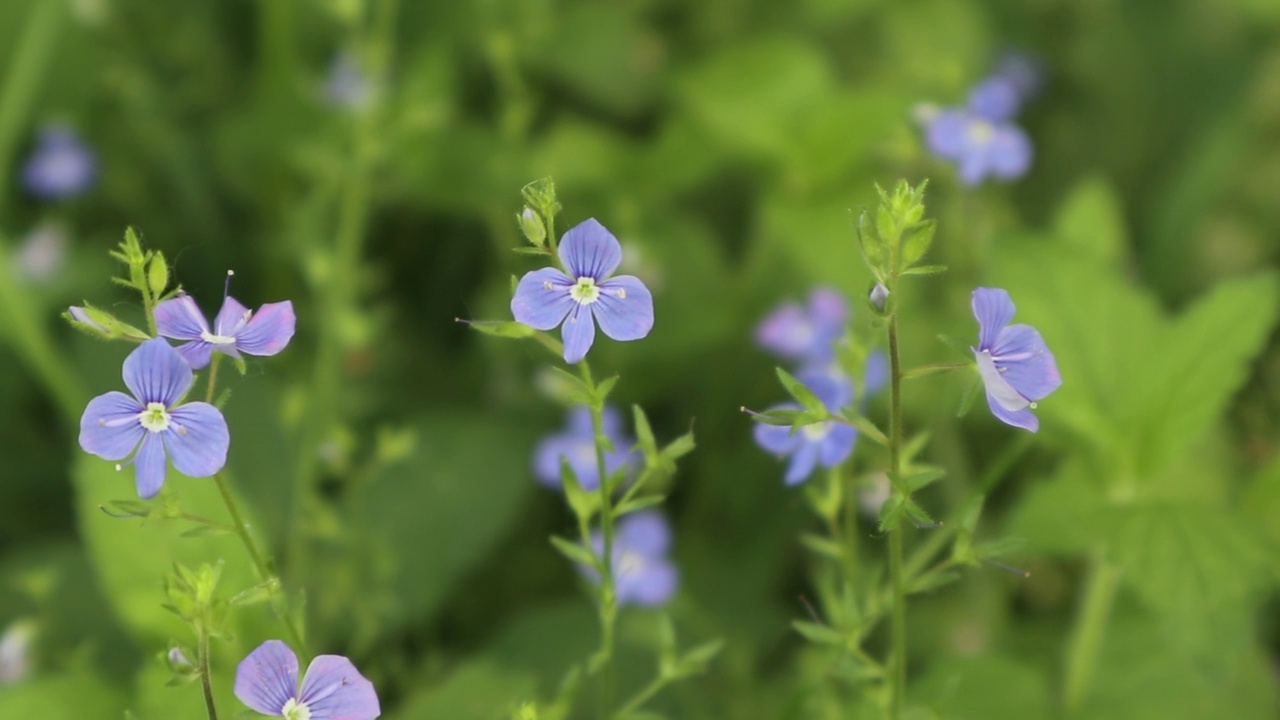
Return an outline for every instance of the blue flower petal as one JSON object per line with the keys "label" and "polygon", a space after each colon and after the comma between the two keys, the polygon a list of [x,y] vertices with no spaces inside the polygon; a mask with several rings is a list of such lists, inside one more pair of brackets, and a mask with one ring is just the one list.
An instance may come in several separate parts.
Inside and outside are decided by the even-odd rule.
{"label": "blue flower petal", "polygon": [[148,403],[158,402],[169,408],[189,389],[193,381],[192,370],[187,361],[162,338],[154,338],[139,345],[125,360],[123,366],[123,378],[126,385],[134,395],[144,406]]}
{"label": "blue flower petal", "polygon": [[665,558],[650,559],[633,576],[624,579],[620,578],[618,590],[619,603],[632,603],[646,607],[658,607],[666,604],[675,593],[678,586],[679,574],[675,565]]}
{"label": "blue flower petal", "polygon": [[1016,323],[1005,328],[1000,334],[992,354],[1004,380],[1027,399],[1034,401],[1042,399],[1061,386],[1062,382],[1053,354],[1049,351],[1040,333],[1030,326]]}
{"label": "blue flower petal", "polygon": [[617,528],[616,544],[619,548],[648,557],[655,557],[665,554],[669,549],[671,542],[671,529],[665,517],[658,510],[645,510],[628,515],[619,521]]}
{"label": "blue flower petal", "polygon": [[212,334],[224,336],[234,336],[246,325],[251,312],[233,297],[227,296],[224,300],[223,304],[215,318]]}
{"label": "blue flower petal", "polygon": [[834,467],[845,461],[851,454],[855,446],[858,432],[853,428],[842,423],[830,421],[831,425],[826,435],[819,442],[819,461],[822,466],[828,468]]}
{"label": "blue flower petal", "polygon": [[516,321],[539,330],[550,330],[559,325],[577,304],[570,295],[572,283],[568,277],[555,268],[544,268],[524,274],[519,282],[510,305],[513,316]]}
{"label": "blue flower petal", "polygon": [[1039,420],[1030,409],[1024,408],[1017,410],[1006,410],[991,393],[987,393],[987,399],[990,410],[996,418],[1009,425],[1025,429],[1037,433],[1039,426]]}
{"label": "blue flower petal", "polygon": [[138,418],[144,409],[136,400],[121,392],[112,391],[91,400],[81,417],[79,443],[86,452],[107,460],[117,461],[125,459],[134,449],[145,431]]}
{"label": "blue flower petal", "polygon": [[177,346],[175,349],[187,362],[193,370],[199,370],[210,364],[214,345],[204,340],[196,340]]}
{"label": "blue flower petal", "polygon": [[[818,444],[810,442],[801,442],[792,456],[784,478],[785,484],[789,486],[797,485],[807,479],[812,473],[818,458]],[[803,437],[801,430],[797,435]]]}
{"label": "blue flower petal", "polygon": [[573,281],[583,277],[590,277],[598,283],[610,275],[621,264],[622,250],[619,242],[605,227],[593,218],[589,218],[567,231],[564,235],[559,246],[559,256],[563,265],[572,276]]}
{"label": "blue flower petal", "polygon": [[562,339],[564,343],[564,360],[570,364],[575,364],[583,360],[593,343],[595,331],[595,322],[589,309],[574,302],[573,306],[562,326]]}
{"label": "blue flower petal", "polygon": [[993,122],[1002,122],[1012,119],[1019,111],[1020,97],[1017,87],[1007,78],[997,76],[988,78],[975,86],[970,92],[968,98],[969,108],[978,115]]}
{"label": "blue flower petal", "polygon": [[994,347],[998,336],[1015,314],[1015,307],[1008,293],[1003,289],[979,287],[973,291],[971,298],[971,307],[980,327],[979,350],[989,350]]}
{"label": "blue flower petal", "polygon": [[229,443],[229,432],[225,419],[219,410],[208,403],[195,402],[182,405],[170,410],[171,424],[168,430],[163,433],[165,444],[174,465],[180,472],[190,477],[208,477],[218,472],[225,465]]}
{"label": "blue flower petal", "polygon": [[[291,301],[263,304],[240,329],[231,331],[236,339],[235,348],[250,354],[260,356],[271,356],[280,352],[287,346],[295,332],[296,318]],[[236,302],[229,297],[224,307],[224,312],[228,304]],[[219,321],[221,324],[223,313],[219,312]]]}
{"label": "blue flower petal", "polygon": [[970,120],[967,113],[959,110],[948,109],[939,111],[930,121],[926,129],[926,143],[931,152],[944,159],[959,160],[970,151]]}
{"label": "blue flower petal", "polygon": [[[753,435],[757,444],[766,451],[780,456],[790,454],[803,442],[803,436],[801,432],[792,433],[789,426],[772,425],[761,422],[756,424],[753,430]],[[783,405],[770,409],[800,409],[794,405]]]}
{"label": "blue flower petal", "polygon": [[1033,148],[1029,138],[1021,129],[1011,125],[1004,125],[997,128],[986,150],[990,173],[1000,178],[1009,180],[1021,177],[1029,170],[1033,157]]}
{"label": "blue flower petal", "polygon": [[164,482],[166,473],[166,461],[164,443],[157,433],[145,432],[137,453],[132,461],[135,466],[135,484],[138,495],[145,500],[157,495]]}
{"label": "blue flower petal", "polygon": [[203,332],[207,332],[209,328],[194,299],[185,295],[180,296],[161,302],[154,308],[154,315],[159,335],[182,340],[195,340],[200,338]]}
{"label": "blue flower petal", "polygon": [[787,302],[777,308],[764,318],[756,329],[756,341],[760,346],[785,358],[801,358],[812,347],[815,334],[814,328],[809,319],[804,308],[793,302]]}
{"label": "blue flower petal", "polygon": [[618,341],[629,341],[641,339],[648,335],[654,324],[653,298],[647,287],[635,276],[618,276],[599,283],[600,293],[597,300],[589,306],[604,335]]}
{"label": "blue flower petal", "polygon": [[348,658],[335,655],[319,655],[312,661],[305,675],[298,700],[309,708],[311,720],[373,720],[380,715],[380,707],[376,692],[371,682],[361,675]]}
{"label": "blue flower petal", "polygon": [[251,709],[261,714],[279,716],[287,702],[294,697],[298,687],[298,661],[296,656],[286,644],[278,640],[267,640],[238,664],[234,686],[234,693],[239,700]]}

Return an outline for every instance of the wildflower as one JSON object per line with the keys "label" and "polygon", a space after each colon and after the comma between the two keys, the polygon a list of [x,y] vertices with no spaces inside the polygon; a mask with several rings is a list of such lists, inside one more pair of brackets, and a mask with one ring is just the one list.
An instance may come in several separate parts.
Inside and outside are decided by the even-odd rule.
{"label": "wildflower", "polygon": [[565,233],[559,247],[559,257],[568,274],[556,268],[547,268],[527,273],[521,278],[511,303],[511,310],[516,321],[539,330],[550,330],[563,323],[564,359],[569,364],[580,362],[593,344],[596,321],[606,336],[619,341],[633,341],[647,336],[654,323],[653,299],[649,289],[635,276],[609,277],[622,260],[622,249],[617,239],[595,219],[588,219]]}
{"label": "wildflower", "polygon": [[968,98],[968,107],[975,115],[997,123],[1012,120],[1018,113],[1023,99],[1015,86],[1010,80],[995,75],[980,82],[970,91]]}
{"label": "wildflower", "polygon": [[135,480],[138,494],[145,499],[155,496],[166,478],[166,454],[180,472],[191,477],[209,477],[225,465],[230,433],[221,412],[206,402],[178,404],[193,382],[192,370],[185,360],[160,337],[141,343],[123,362],[123,380],[134,397],[113,390],[90,401],[81,418],[79,442],[85,451],[107,460],[122,460],[138,449],[131,462],[136,466]]}
{"label": "wildflower", "polygon": [[[789,487],[805,481],[818,465],[828,468],[838,465],[850,456],[856,443],[857,433],[854,428],[834,420],[828,420],[804,426],[793,433],[791,427],[758,423],[754,430],[754,437],[757,444],[767,451],[782,457],[791,456],[783,480]],[[797,378],[819,398],[830,412],[839,412],[845,391],[839,382],[826,375],[805,373]],[[770,409],[801,410],[800,405],[793,403],[783,403]]]}
{"label": "wildflower", "polygon": [[23,183],[31,194],[41,199],[54,201],[74,198],[86,192],[94,182],[98,173],[97,163],[91,151],[67,125],[52,124],[44,127],[39,131],[35,145],[22,170]]}
{"label": "wildflower", "polygon": [[820,361],[830,359],[834,352],[833,345],[844,333],[849,312],[847,302],[842,294],[832,289],[819,287],[810,294],[807,308],[793,302],[784,303],[768,315],[756,328],[756,340],[760,346],[786,359],[806,361]]}
{"label": "wildflower", "polygon": [[373,720],[382,713],[373,684],[361,675],[348,658],[335,655],[319,655],[312,661],[300,684],[298,676],[299,664],[295,653],[281,640],[267,640],[238,664],[234,688],[235,696],[252,710],[265,715],[279,716],[291,720]]}
{"label": "wildflower", "polygon": [[[570,412],[566,429],[543,439],[534,451],[534,473],[539,482],[549,487],[560,488],[560,471],[562,458],[567,461],[579,483],[586,491],[599,489],[600,480],[595,449],[594,433],[590,411],[586,406],[578,406]],[[610,475],[630,462],[635,457],[631,449],[636,442],[624,433],[620,415],[614,408],[606,406],[602,414],[602,430],[613,446],[613,450],[605,452],[605,469]]]}
{"label": "wildflower", "polygon": [[[649,607],[663,606],[674,594],[677,588],[679,576],[678,570],[667,556],[671,542],[671,529],[666,519],[657,510],[644,510],[626,516],[618,523],[612,550],[612,568],[618,605],[634,604]],[[591,537],[597,558],[603,551],[603,537],[597,532]],[[597,582],[598,576],[590,570],[585,573]]]}
{"label": "wildflower", "polygon": [[239,357],[240,352],[260,356],[276,355],[287,346],[295,331],[296,319],[291,301],[264,304],[256,313],[247,309],[232,297],[226,296],[214,323],[212,332],[194,300],[189,296],[184,294],[157,304],[155,315],[158,332],[161,336],[191,341],[178,346],[177,350],[189,363],[192,369],[200,369],[209,364],[213,349],[233,357]]}
{"label": "wildflower", "polygon": [[15,251],[13,258],[13,270],[22,279],[39,283],[45,283],[56,277],[65,265],[67,251],[67,234],[61,226],[53,223],[40,224],[30,231]]}
{"label": "wildflower", "polygon": [[352,53],[348,52],[339,52],[334,56],[327,76],[323,84],[322,91],[324,100],[332,106],[354,111],[363,110],[369,106],[373,97],[373,90],[370,81]]}
{"label": "wildflower", "polygon": [[1034,432],[1038,430],[1039,420],[1031,411],[1039,400],[1051,394],[1062,382],[1055,360],[1038,331],[1025,324],[1008,325],[1016,310],[1006,290],[991,288],[976,288],[972,294],[972,308],[980,329],[979,345],[974,351],[977,367],[985,387],[988,403],[993,414],[1002,422]]}
{"label": "wildflower", "polygon": [[868,296],[868,300],[873,309],[878,313],[884,313],[886,308],[889,292],[886,286],[882,283],[877,282],[873,287]]}
{"label": "wildflower", "polygon": [[31,647],[36,634],[36,624],[30,620],[19,620],[10,625],[0,637],[0,687],[17,683],[29,676],[32,668]]}
{"label": "wildflower", "polygon": [[991,177],[1007,180],[1017,179],[1029,170],[1033,155],[1031,143],[1024,131],[1009,122],[995,122],[969,109],[944,109],[932,114],[926,123],[926,143],[933,153],[956,164],[963,184],[974,186]]}
{"label": "wildflower", "polygon": [[1042,84],[1043,70],[1039,61],[1032,56],[1018,51],[1010,50],[1003,53],[996,61],[993,76],[1008,82],[1014,89],[1018,96],[1018,101],[1020,105],[1024,104],[1038,93]]}

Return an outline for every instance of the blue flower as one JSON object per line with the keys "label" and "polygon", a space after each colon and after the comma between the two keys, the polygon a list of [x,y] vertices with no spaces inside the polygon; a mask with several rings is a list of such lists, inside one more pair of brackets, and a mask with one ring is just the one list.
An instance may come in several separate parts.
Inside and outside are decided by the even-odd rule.
{"label": "blue flower", "polygon": [[1019,105],[1023,105],[1039,93],[1043,80],[1043,71],[1040,61],[1027,53],[1011,50],[1003,53],[996,61],[993,76],[1001,79],[1012,85],[1018,96]]}
{"label": "blue flower", "polygon": [[984,79],[971,89],[968,98],[968,109],[978,116],[997,123],[1005,122],[1013,119],[1021,108],[1023,99],[1012,82],[1004,78],[996,76]]}
{"label": "blue flower", "polygon": [[[557,489],[561,487],[560,475],[561,459],[566,460],[582,487],[587,490],[595,490],[599,488],[600,481],[594,443],[594,434],[590,410],[582,405],[570,411],[566,429],[545,437],[537,446],[534,453],[534,475],[541,484]],[[612,443],[614,450],[605,454],[606,473],[612,474],[635,458],[632,448],[636,441],[624,433],[621,417],[613,407],[605,406],[602,415],[602,428],[605,435]]]}
{"label": "blue flower", "polygon": [[338,52],[334,57],[322,89],[324,100],[332,106],[358,112],[368,107],[373,97],[373,89],[370,81],[358,63],[356,57],[348,52]]}
{"label": "blue flower", "polygon": [[653,298],[647,287],[635,276],[610,277],[622,260],[622,249],[616,238],[595,219],[588,219],[565,233],[559,246],[559,257],[568,274],[556,268],[547,268],[527,273],[520,279],[511,303],[511,310],[516,321],[539,330],[549,330],[562,325],[565,361],[573,365],[585,357],[594,340],[596,321],[606,336],[619,341],[637,340],[647,336],[654,324]]}
{"label": "blue flower", "polygon": [[[805,481],[817,466],[829,468],[840,464],[852,454],[857,438],[856,429],[831,419],[803,427],[793,433],[790,427],[758,423],[754,430],[754,439],[761,448],[780,457],[791,456],[784,477],[784,482],[791,487]],[[848,379],[834,378],[824,373],[803,373],[796,377],[819,398],[831,413],[838,412],[852,395]],[[802,410],[797,403],[785,403],[769,408],[780,410]]]}
{"label": "blue flower", "polygon": [[41,199],[54,201],[74,198],[86,192],[96,179],[98,171],[97,163],[91,151],[68,126],[52,124],[44,127],[39,131],[35,145],[22,170],[22,178],[28,192]]}
{"label": "blue flower", "polygon": [[834,344],[844,333],[849,313],[848,304],[843,295],[833,289],[821,287],[815,289],[810,295],[807,307],[794,302],[785,302],[773,311],[757,326],[755,335],[758,345],[786,359],[807,362],[822,362],[831,359],[834,354]]}
{"label": "blue flower", "polygon": [[972,308],[980,329],[979,346],[973,349],[978,370],[984,384],[989,407],[997,418],[1009,425],[1036,432],[1039,426],[1038,418],[1031,412],[1037,402],[1055,391],[1062,382],[1053,354],[1047,348],[1039,332],[1025,324],[1009,325],[1016,309],[1006,290],[991,288],[976,288],[972,294]]}
{"label": "blue flower", "polygon": [[979,184],[989,177],[1005,180],[1018,179],[1029,170],[1034,155],[1031,142],[1023,130],[1008,122],[995,122],[969,109],[943,109],[932,114],[926,124],[926,144],[933,153],[956,164],[963,183],[970,186]]}
{"label": "blue flower", "polygon": [[265,715],[284,717],[288,720],[375,720],[381,713],[378,697],[372,683],[360,674],[348,658],[335,655],[319,655],[312,660],[299,684],[299,662],[294,652],[282,641],[269,639],[249,654],[237,667],[234,689],[235,696],[252,710]]}
{"label": "blue flower", "polygon": [[[678,586],[679,572],[667,556],[671,543],[671,529],[663,515],[655,510],[644,510],[625,516],[617,525],[612,551],[612,568],[618,605],[634,604],[649,607],[663,606],[674,594]],[[597,531],[591,538],[597,558],[603,551],[603,539]],[[583,573],[598,583],[598,574],[584,567]]]}
{"label": "blue flower", "polygon": [[229,443],[229,432],[221,411],[203,401],[178,405],[193,383],[193,373],[186,360],[161,337],[140,344],[123,362],[123,380],[134,397],[113,390],[90,401],[81,418],[79,443],[85,451],[107,460],[122,461],[137,449],[133,459],[137,492],[143,499],[152,497],[160,490],[166,475],[166,454],[180,472],[191,477],[208,477],[218,472],[225,464]]}
{"label": "blue flower", "polygon": [[296,319],[291,301],[264,304],[256,313],[250,311],[229,295],[225,298],[211,331],[203,315],[192,298],[184,294],[158,304],[154,310],[158,332],[161,336],[190,341],[177,347],[177,351],[189,362],[192,369],[199,369],[208,365],[214,349],[233,357],[239,357],[240,352],[260,356],[276,355],[287,346],[295,331]]}

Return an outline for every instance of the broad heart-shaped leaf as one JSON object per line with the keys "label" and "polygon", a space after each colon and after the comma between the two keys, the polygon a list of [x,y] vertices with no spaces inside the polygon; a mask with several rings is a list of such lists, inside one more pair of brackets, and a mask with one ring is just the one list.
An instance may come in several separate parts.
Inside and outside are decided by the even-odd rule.
{"label": "broad heart-shaped leaf", "polygon": [[927,705],[941,710],[939,717],[991,720],[1023,720],[1052,717],[1049,682],[1045,672],[1021,660],[999,654],[991,654],[975,658],[953,658],[932,664],[924,675],[910,686],[910,700],[912,705]]}
{"label": "broad heart-shaped leaf", "polygon": [[[105,500],[132,491],[133,473],[131,466],[117,473],[112,463],[78,452],[72,470],[76,491],[75,503],[80,534],[103,591],[124,626],[130,630],[145,648],[190,633],[177,617],[162,609],[161,579],[177,562],[195,570],[202,563],[224,562],[219,589],[220,596],[229,597],[259,582],[240,537],[234,534],[197,538],[181,537],[194,525],[180,520],[138,519],[119,519],[108,516],[97,507]],[[169,468],[165,485],[177,496],[184,512],[227,522],[227,510],[212,478],[190,479]],[[246,643],[274,628],[275,620],[268,609],[237,612],[231,615],[232,632],[238,637],[249,636]],[[229,644],[219,644],[232,654],[238,651]],[[241,502],[242,508],[250,518],[254,514]]]}
{"label": "broad heart-shaped leaf", "polygon": [[[414,456],[389,468],[362,488],[351,536],[364,556],[378,559],[364,568],[351,568],[360,578],[358,591],[370,604],[388,608],[388,625],[381,628],[385,632],[397,631],[404,623],[426,621],[452,590],[455,582],[485,556],[495,543],[506,534],[523,501],[536,488],[528,465],[534,439],[527,425],[508,420],[497,414],[442,413],[427,415],[413,424],[419,441]],[[354,598],[330,597],[338,605],[322,612],[345,613]]]}
{"label": "broad heart-shaped leaf", "polygon": [[81,671],[65,675],[39,675],[0,690],[0,718],[10,719],[41,718],[74,718],[78,720],[120,720],[126,706],[123,693],[102,680]]}
{"label": "broad heart-shaped leaf", "polygon": [[1133,377],[1132,402],[1143,409],[1136,449],[1137,470],[1156,471],[1185,452],[1185,448],[1221,416],[1237,389],[1246,381],[1253,359],[1261,352],[1275,323],[1280,301],[1276,274],[1264,273],[1250,277],[1223,282],[1197,301],[1164,331],[1160,343],[1147,353],[1147,370]]}
{"label": "broad heart-shaped leaf", "polygon": [[1078,183],[1059,207],[1054,222],[1054,232],[1060,242],[1088,254],[1105,263],[1112,263],[1121,259],[1126,255],[1128,242],[1124,216],[1120,201],[1113,187],[1101,176],[1092,176]]}

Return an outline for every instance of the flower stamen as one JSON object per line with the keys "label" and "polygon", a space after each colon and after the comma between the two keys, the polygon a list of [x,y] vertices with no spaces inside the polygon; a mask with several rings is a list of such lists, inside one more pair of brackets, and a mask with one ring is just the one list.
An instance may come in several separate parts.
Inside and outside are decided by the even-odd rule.
{"label": "flower stamen", "polygon": [[597,301],[600,294],[600,290],[593,277],[584,276],[578,278],[576,283],[570,289],[570,294],[572,299],[582,305],[590,304]]}
{"label": "flower stamen", "polygon": [[170,422],[170,417],[164,404],[157,402],[149,402],[144,411],[138,418],[141,425],[147,430],[154,433],[162,432],[168,429]]}

